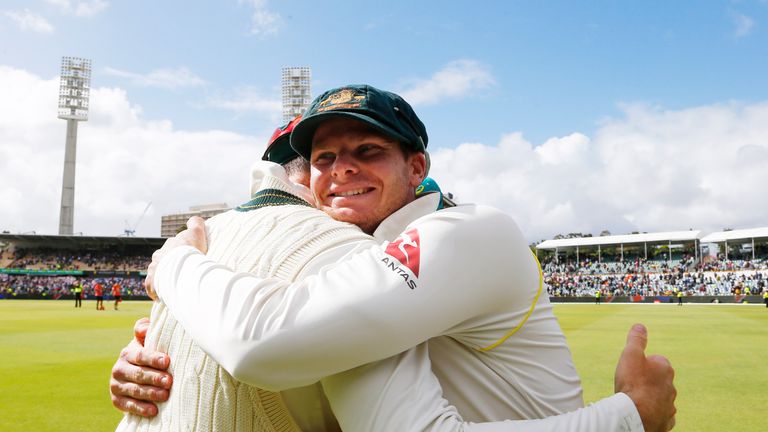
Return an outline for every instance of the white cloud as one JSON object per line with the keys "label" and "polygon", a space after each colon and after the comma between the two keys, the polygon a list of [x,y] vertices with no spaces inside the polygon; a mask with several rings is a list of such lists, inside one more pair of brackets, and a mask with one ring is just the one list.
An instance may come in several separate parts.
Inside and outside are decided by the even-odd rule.
{"label": "white cloud", "polygon": [[256,35],[263,36],[275,34],[277,33],[282,22],[282,19],[279,14],[266,10],[257,10],[253,13],[252,20],[251,33]]}
{"label": "white cloud", "polygon": [[465,97],[478,90],[485,89],[495,84],[495,79],[487,67],[478,61],[467,59],[460,59],[450,63],[426,80],[416,80],[408,85],[403,91],[397,92],[414,105],[434,104],[446,99],[453,99]]}
{"label": "white cloud", "polygon": [[751,17],[737,12],[733,12],[732,15],[733,20],[736,27],[734,31],[734,36],[737,38],[743,37],[747,35],[751,32],[755,25],[754,21]]}
{"label": "white cloud", "polygon": [[91,16],[95,15],[104,10],[108,7],[108,3],[106,1],[98,0],[94,0],[90,2],[78,2],[75,12],[76,16]]}
{"label": "white cloud", "polygon": [[[249,167],[262,153],[267,136],[255,137],[217,130],[195,132],[176,129],[169,120],[151,121],[143,118],[140,108],[131,103],[126,92],[122,88],[92,88],[89,121],[79,123],[78,138],[74,231],[92,235],[120,235],[125,227],[125,221],[135,223],[149,201],[153,204],[137,229],[137,235],[159,236],[160,215],[187,210],[190,205],[224,202],[235,206],[248,198]],[[0,94],[18,103],[0,105],[0,198],[6,205],[0,206],[0,230],[54,234],[58,231],[58,223],[66,123],[56,118],[59,78],[43,79],[22,70],[0,66]]]}
{"label": "white cloud", "polygon": [[[550,238],[558,233],[585,232],[596,234],[606,228],[616,235],[633,231],[665,231],[691,228],[709,230],[765,226],[768,206],[763,190],[768,178],[768,102],[718,104],[671,111],[639,104],[624,104],[621,116],[604,121],[593,136],[576,133],[548,139],[536,146],[518,132],[503,135],[496,144],[468,143],[433,151],[431,175],[460,201],[485,203],[508,211],[518,222],[530,241]],[[90,120],[80,124],[78,133],[75,230],[94,235],[121,235],[127,220],[133,224],[150,201],[154,203],[138,228],[137,235],[159,235],[160,215],[185,210],[191,205],[218,202],[236,204],[247,199],[249,166],[261,156],[267,136],[255,137],[217,130],[195,132],[177,129],[169,120],[147,120],[123,88],[92,88]],[[0,94],[15,104],[0,104],[0,203],[0,231],[57,233],[66,122],[56,118],[58,78],[44,79],[18,69],[0,66]],[[258,102],[241,101],[242,107],[260,107]]]}
{"label": "white cloud", "polygon": [[235,96],[229,97],[216,97],[209,99],[204,106],[231,111],[240,114],[248,112],[256,112],[268,114],[276,123],[282,112],[282,100],[271,99],[262,95],[258,90],[252,87],[243,87],[235,90]]}
{"label": "white cloud", "polygon": [[259,36],[267,36],[276,34],[279,30],[282,24],[282,18],[279,13],[273,12],[267,8],[267,0],[239,0],[240,4],[244,3],[250,5],[254,10],[251,17],[251,24],[250,33]]}
{"label": "white cloud", "polygon": [[12,10],[2,11],[2,14],[14,21],[20,29],[25,31],[27,30],[39,33],[49,34],[54,32],[54,27],[43,17],[32,12],[28,9],[21,11],[10,11]]}
{"label": "white cloud", "polygon": [[267,7],[268,0],[239,0],[239,3],[243,4],[248,4],[255,8],[256,9],[262,9]]}
{"label": "white cloud", "polygon": [[453,192],[459,200],[485,203],[504,209],[515,217],[530,241],[551,238],[557,233],[588,232],[596,235],[605,228],[616,234],[634,231],[666,231],[692,228],[715,231],[727,227],[743,228],[765,226],[768,204],[762,191],[768,180],[768,102],[752,104],[722,104],[671,111],[635,104],[622,106],[624,116],[603,122],[593,139],[577,133],[564,137],[552,138],[537,146],[525,140],[520,133],[507,134],[495,145],[463,144],[453,149],[439,149],[433,153],[431,173],[445,190]]}
{"label": "white cloud", "polygon": [[158,69],[145,74],[141,74],[107,67],[103,70],[110,75],[128,79],[134,85],[146,87],[157,87],[171,89],[202,86],[207,82],[185,67],[173,69]]}
{"label": "white cloud", "polygon": [[106,9],[109,5],[108,1],[102,0],[44,0],[48,3],[60,9],[63,13],[70,14],[81,17],[88,17],[96,15]]}
{"label": "white cloud", "polygon": [[571,163],[583,163],[583,159],[589,146],[590,142],[589,138],[583,134],[576,133],[562,138],[552,138],[548,140],[540,146],[536,147],[535,151],[541,159],[543,164],[556,165]]}

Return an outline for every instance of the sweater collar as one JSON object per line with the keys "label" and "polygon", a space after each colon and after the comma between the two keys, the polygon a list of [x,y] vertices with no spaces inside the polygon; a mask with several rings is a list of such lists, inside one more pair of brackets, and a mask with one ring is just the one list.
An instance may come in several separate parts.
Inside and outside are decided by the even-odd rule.
{"label": "sweater collar", "polygon": [[[441,193],[427,193],[399,209],[382,221],[373,234],[374,238],[381,241],[392,241],[403,232],[410,223],[419,218],[434,212],[439,208]],[[259,161],[253,166],[251,178],[251,192],[252,196],[264,189],[278,189],[292,194],[309,202],[313,202],[311,194],[307,188],[301,185],[297,185],[289,181],[282,166],[271,162]]]}
{"label": "sweater collar", "polygon": [[312,195],[308,188],[302,185],[296,184],[290,181],[283,167],[272,162],[264,161],[258,161],[252,166],[251,177],[251,186],[250,190],[252,199],[259,191],[267,189],[276,189],[296,196],[310,203],[314,202]]}

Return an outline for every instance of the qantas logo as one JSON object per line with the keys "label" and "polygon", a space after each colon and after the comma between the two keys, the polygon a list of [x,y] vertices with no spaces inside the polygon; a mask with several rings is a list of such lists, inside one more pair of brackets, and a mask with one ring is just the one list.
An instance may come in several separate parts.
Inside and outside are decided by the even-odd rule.
{"label": "qantas logo", "polygon": [[417,278],[419,274],[420,254],[420,248],[419,235],[417,229],[411,229],[401,234],[395,241],[388,244],[384,252],[391,257],[382,258],[383,262],[393,271],[397,272],[400,276],[404,278],[408,286],[412,289],[416,288],[416,283],[401,266],[398,266],[396,262],[390,258],[396,259],[400,264],[408,269]]}
{"label": "qantas logo", "polygon": [[403,233],[393,242],[388,245],[385,252],[394,257],[402,264],[409,268],[417,278],[419,274],[420,253],[419,236],[417,229],[412,229]]}

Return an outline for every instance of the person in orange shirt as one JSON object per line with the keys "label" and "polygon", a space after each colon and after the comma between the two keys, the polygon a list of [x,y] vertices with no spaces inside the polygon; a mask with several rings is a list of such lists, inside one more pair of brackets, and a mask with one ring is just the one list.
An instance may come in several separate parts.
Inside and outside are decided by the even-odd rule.
{"label": "person in orange shirt", "polygon": [[94,295],[96,299],[96,309],[99,310],[106,310],[104,309],[103,300],[103,285],[97,280],[94,285]]}
{"label": "person in orange shirt", "polygon": [[115,302],[114,305],[114,309],[118,311],[118,305],[120,301],[121,303],[121,286],[119,282],[115,282],[112,287],[112,294],[114,297]]}

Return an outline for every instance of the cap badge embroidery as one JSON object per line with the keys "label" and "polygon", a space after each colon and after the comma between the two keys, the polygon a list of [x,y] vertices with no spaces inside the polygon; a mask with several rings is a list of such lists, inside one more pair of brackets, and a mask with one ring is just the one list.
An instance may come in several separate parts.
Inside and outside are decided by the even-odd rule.
{"label": "cap badge embroidery", "polygon": [[356,95],[352,89],[344,89],[330,95],[318,104],[317,112],[321,112],[338,109],[360,108],[362,101],[366,99],[365,95]]}

